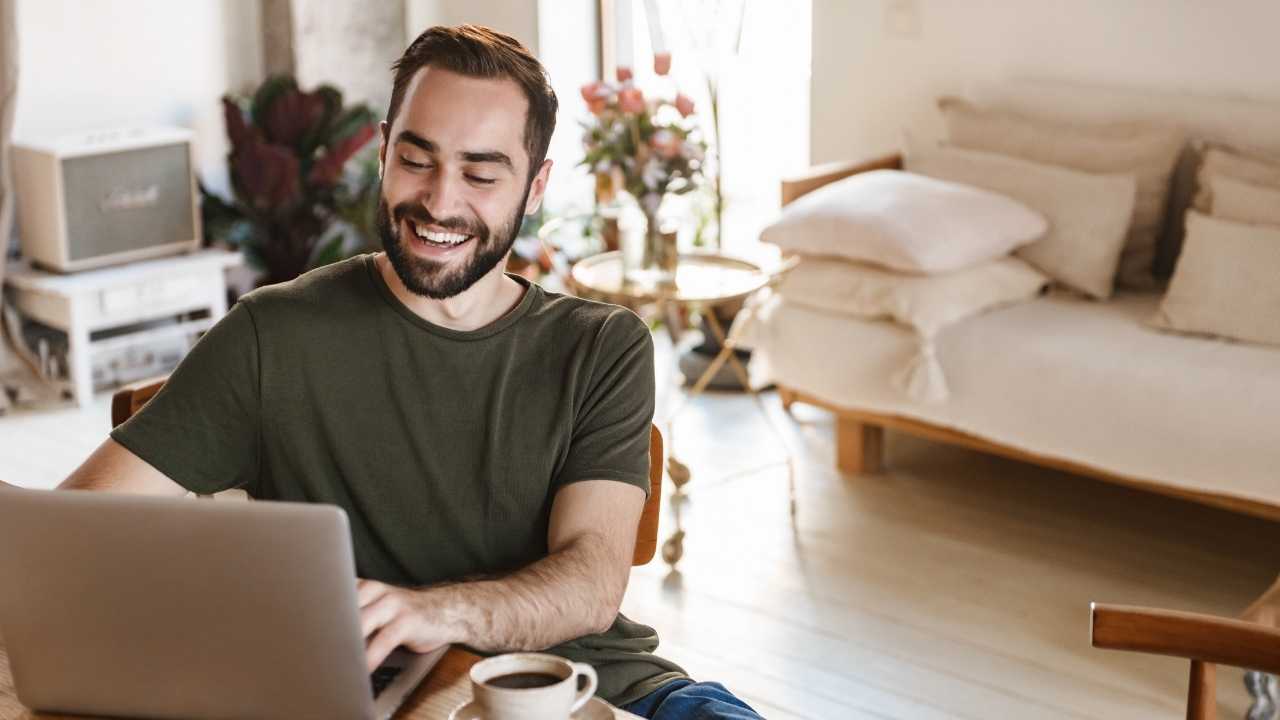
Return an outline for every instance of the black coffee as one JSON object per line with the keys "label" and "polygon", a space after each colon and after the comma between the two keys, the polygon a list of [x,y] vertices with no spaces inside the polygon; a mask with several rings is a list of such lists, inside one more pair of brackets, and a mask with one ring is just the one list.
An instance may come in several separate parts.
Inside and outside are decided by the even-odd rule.
{"label": "black coffee", "polygon": [[494,677],[486,681],[486,684],[499,688],[510,689],[523,689],[545,687],[559,682],[563,679],[555,675],[536,672],[517,672]]}

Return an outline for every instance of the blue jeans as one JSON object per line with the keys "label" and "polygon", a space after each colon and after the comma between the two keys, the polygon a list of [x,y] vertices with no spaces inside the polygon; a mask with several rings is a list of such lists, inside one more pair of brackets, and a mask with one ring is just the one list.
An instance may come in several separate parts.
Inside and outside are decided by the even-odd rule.
{"label": "blue jeans", "polygon": [[761,716],[719,683],[711,682],[695,682],[686,678],[667,683],[652,693],[623,707],[626,711],[651,720],[763,720]]}

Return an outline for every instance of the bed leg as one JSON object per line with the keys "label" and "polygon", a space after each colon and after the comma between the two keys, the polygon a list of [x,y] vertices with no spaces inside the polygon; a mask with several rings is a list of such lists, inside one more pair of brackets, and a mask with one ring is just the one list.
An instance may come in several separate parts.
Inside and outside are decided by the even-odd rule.
{"label": "bed leg", "polygon": [[837,415],[837,467],[842,471],[857,474],[874,474],[882,471],[882,456],[884,431],[882,427]]}

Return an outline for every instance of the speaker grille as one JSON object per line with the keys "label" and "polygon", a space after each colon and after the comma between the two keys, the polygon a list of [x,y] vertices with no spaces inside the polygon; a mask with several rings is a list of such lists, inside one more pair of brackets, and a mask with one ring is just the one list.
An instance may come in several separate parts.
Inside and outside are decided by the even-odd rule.
{"label": "speaker grille", "polygon": [[68,257],[72,262],[192,239],[195,232],[191,191],[191,171],[188,144],[180,143],[135,150],[65,159],[63,163],[64,195],[66,206]]}

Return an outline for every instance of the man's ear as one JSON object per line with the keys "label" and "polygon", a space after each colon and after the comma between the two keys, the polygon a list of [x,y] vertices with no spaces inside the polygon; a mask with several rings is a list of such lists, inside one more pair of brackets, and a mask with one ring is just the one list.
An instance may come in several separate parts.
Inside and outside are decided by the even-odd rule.
{"label": "man's ear", "polygon": [[390,126],[386,120],[379,122],[380,135],[379,158],[379,167],[378,171],[379,179],[382,179],[385,168],[386,151],[387,151]]}
{"label": "man's ear", "polygon": [[524,214],[531,215],[537,212],[540,207],[553,163],[550,159],[544,160],[532,182]]}

